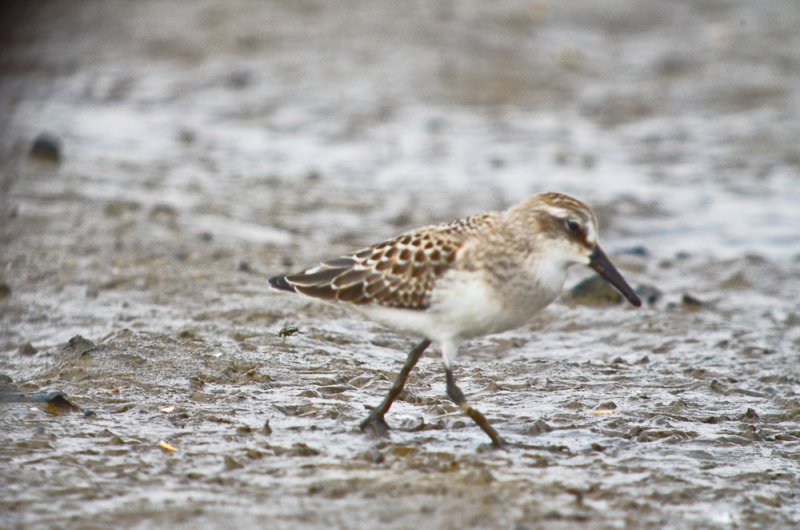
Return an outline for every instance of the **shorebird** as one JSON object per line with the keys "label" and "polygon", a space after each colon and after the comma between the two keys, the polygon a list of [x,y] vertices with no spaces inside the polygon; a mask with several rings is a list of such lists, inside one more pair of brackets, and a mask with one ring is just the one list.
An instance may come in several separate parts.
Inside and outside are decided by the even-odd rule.
{"label": "shorebird", "polygon": [[367,317],[397,331],[420,336],[424,339],[413,348],[385,398],[360,425],[363,431],[384,436],[389,429],[384,417],[402,391],[410,373],[426,349],[434,342],[440,344],[445,369],[447,394],[489,437],[495,447],[505,443],[483,414],[471,406],[455,382],[452,365],[460,343],[471,338],[506,331],[523,325],[555,299],[562,290],[569,267],[574,264],[587,264],[638,308],[640,299],[611,262],[598,244],[598,222],[591,209],[577,199],[561,193],[540,193],[532,196],[503,212],[489,212],[460,219],[449,223],[415,229],[346,256],[331,259],[298,273],[271,277],[268,281],[274,288],[328,301],[344,302]]}

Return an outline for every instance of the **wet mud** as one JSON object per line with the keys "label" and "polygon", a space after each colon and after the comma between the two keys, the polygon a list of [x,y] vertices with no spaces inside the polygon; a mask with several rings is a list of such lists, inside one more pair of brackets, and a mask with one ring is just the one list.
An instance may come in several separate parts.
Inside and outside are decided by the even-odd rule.
{"label": "wet mud", "polygon": [[[0,527],[7,528],[515,528],[790,528],[800,525],[800,37],[800,11],[795,1],[703,2],[458,2],[408,3],[240,2],[62,2],[9,4],[2,32],[0,238]],[[500,451],[448,400],[438,350],[428,351],[388,416],[389,438],[371,439],[357,430],[369,407],[379,403],[416,339],[397,335],[346,310],[270,290],[265,278],[373,243],[405,229],[511,204],[544,189],[574,193],[597,210],[605,248],[645,302],[633,309],[575,269],[563,297],[522,329],[466,343],[454,369],[462,390],[512,445]]]}

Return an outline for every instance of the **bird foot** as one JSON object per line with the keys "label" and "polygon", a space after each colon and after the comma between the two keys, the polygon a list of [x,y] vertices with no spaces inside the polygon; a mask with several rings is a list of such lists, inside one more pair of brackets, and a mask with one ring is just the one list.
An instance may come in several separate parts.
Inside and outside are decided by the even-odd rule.
{"label": "bird foot", "polygon": [[499,436],[497,439],[493,439],[491,445],[491,450],[507,450],[510,448],[515,446],[516,444],[509,442]]}
{"label": "bird foot", "polygon": [[382,416],[372,411],[369,415],[360,425],[360,429],[364,432],[372,436],[379,437],[386,437],[390,428]]}

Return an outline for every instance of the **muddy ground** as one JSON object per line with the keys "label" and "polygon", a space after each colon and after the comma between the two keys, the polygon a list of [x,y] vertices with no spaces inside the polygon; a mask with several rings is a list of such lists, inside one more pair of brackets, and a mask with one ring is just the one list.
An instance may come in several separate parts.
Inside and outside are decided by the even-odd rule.
{"label": "muddy ground", "polygon": [[[253,527],[274,528],[791,528],[800,521],[800,5],[786,1],[601,2],[564,2],[77,2],[6,3],[2,14],[0,320],[0,528],[141,528]],[[367,439],[356,426],[382,397],[413,342],[346,311],[269,290],[265,278],[369,244],[408,228],[509,205],[542,189],[572,192],[593,206],[601,219],[603,244],[631,282],[650,298],[643,309],[565,296],[524,328],[466,344],[455,371],[466,394],[516,447],[496,452],[447,399],[437,351],[426,354],[387,420],[394,428],[388,440]],[[289,324],[306,332],[283,339],[275,334]],[[576,269],[567,287],[591,275]]]}

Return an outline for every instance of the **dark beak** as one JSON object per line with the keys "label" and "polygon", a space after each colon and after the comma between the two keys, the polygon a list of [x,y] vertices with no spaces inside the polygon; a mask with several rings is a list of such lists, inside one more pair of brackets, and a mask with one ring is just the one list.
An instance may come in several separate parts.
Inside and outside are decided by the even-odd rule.
{"label": "dark beak", "polygon": [[589,266],[595,270],[598,274],[612,285],[632,304],[637,307],[641,306],[641,300],[611,262],[603,251],[599,246],[595,246],[590,258]]}

